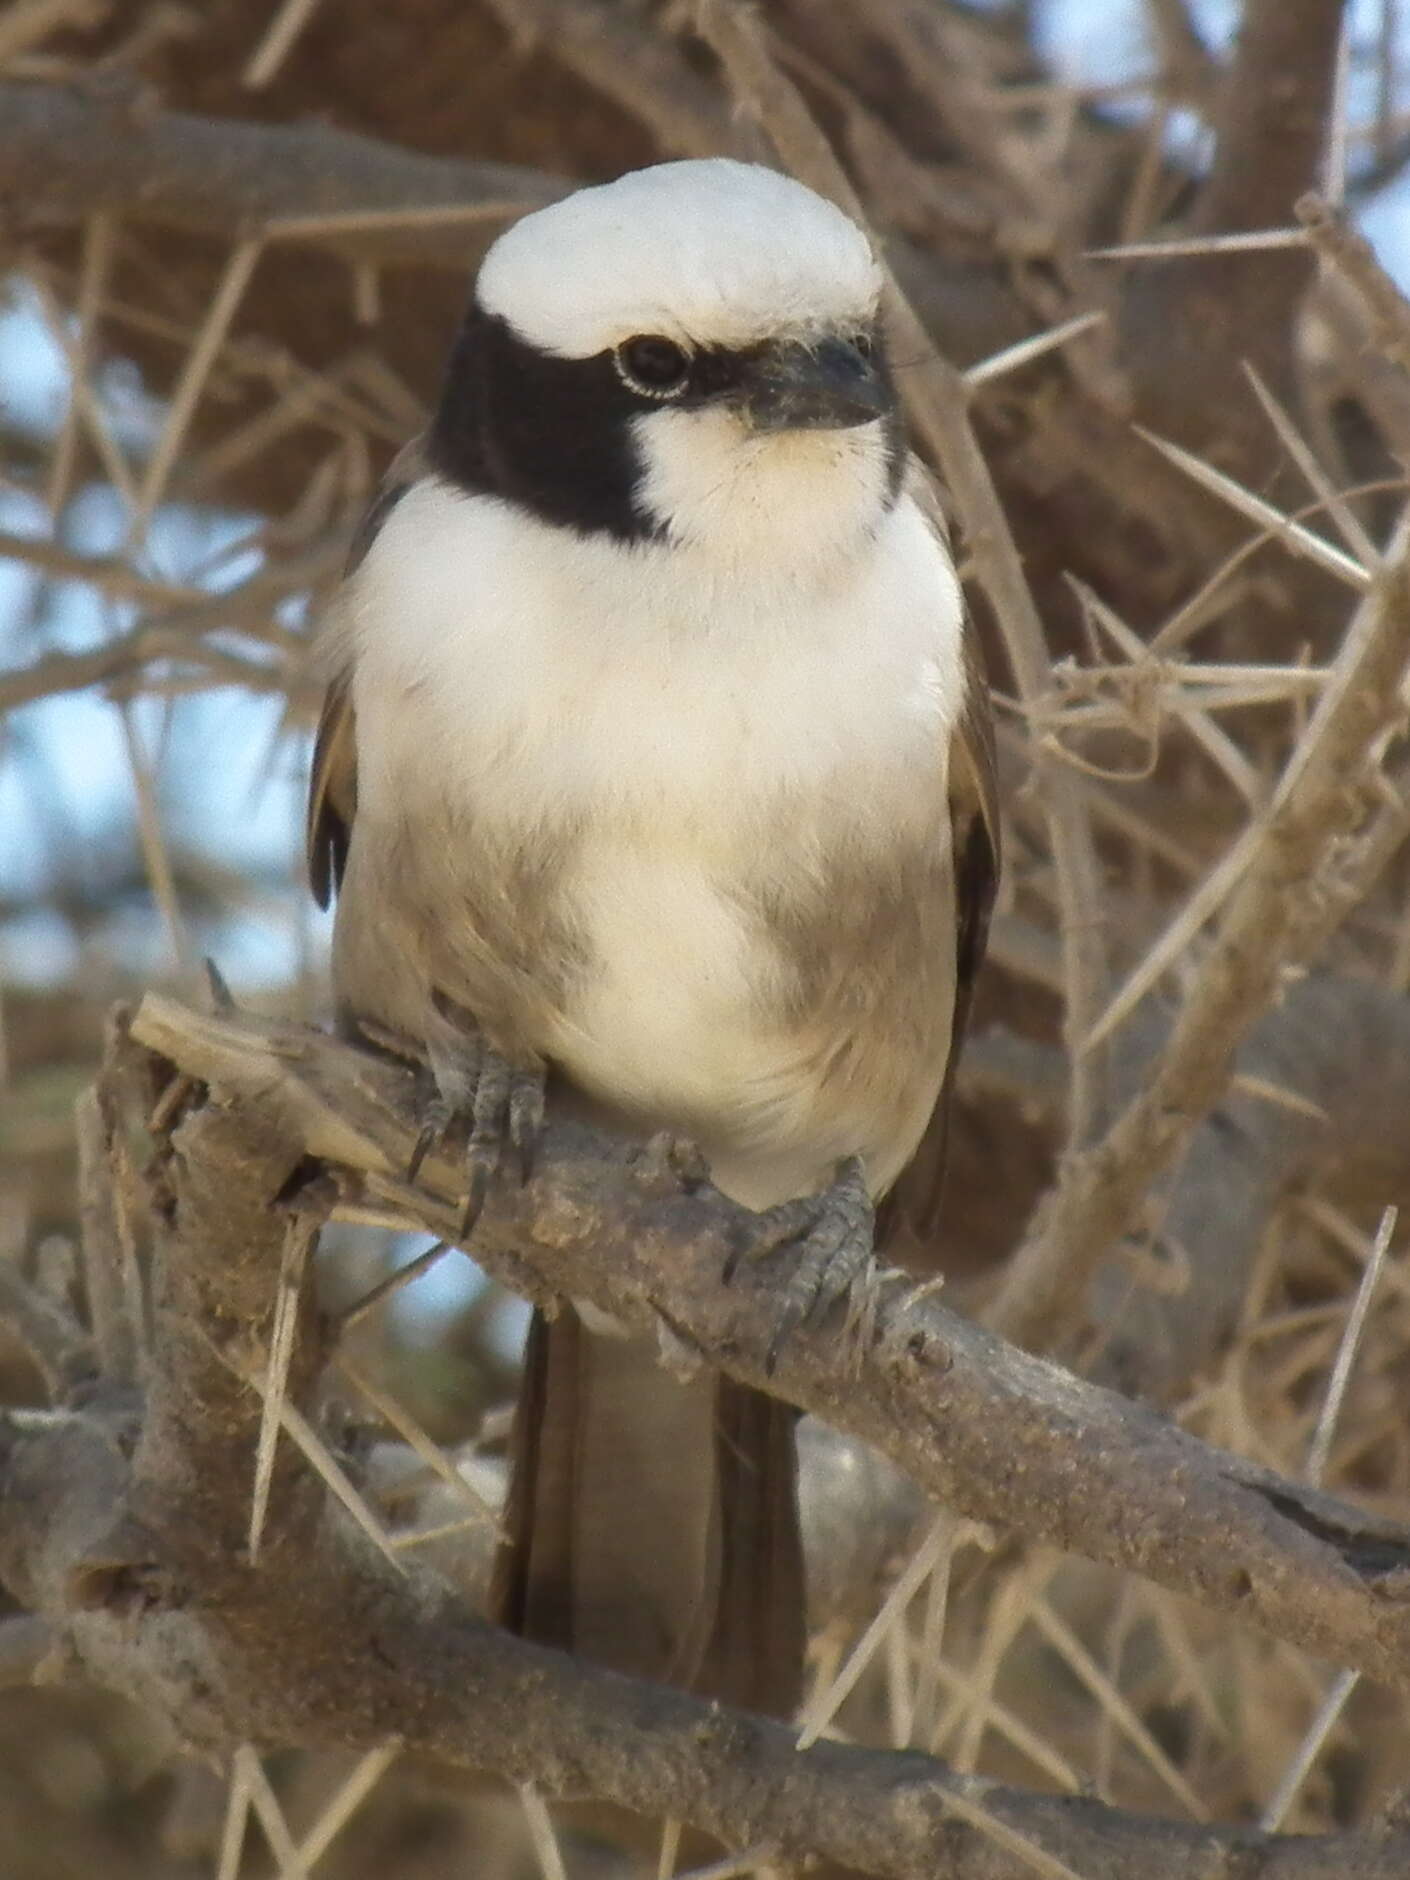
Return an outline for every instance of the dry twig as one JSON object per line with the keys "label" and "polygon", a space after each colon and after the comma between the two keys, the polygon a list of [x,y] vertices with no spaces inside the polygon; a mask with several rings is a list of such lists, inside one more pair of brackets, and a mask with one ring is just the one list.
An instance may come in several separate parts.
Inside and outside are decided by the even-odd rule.
{"label": "dry twig", "polygon": [[1321,903],[1338,899],[1338,886],[1327,870],[1337,859],[1339,844],[1357,828],[1378,764],[1382,738],[1400,719],[1399,691],[1410,656],[1410,565],[1403,556],[1377,576],[1357,620],[1349,630],[1337,687],[1322,694],[1315,728],[1301,741],[1275,803],[1253,837],[1215,940],[1187,996],[1161,1061],[1147,1084],[1092,1150],[1068,1159],[1034,1235],[1013,1259],[992,1319],[1020,1341],[1057,1339],[1082,1311],[1083,1284],[1117,1236],[1130,1226],[1153,1179],[1169,1165],[1223,1090],[1240,1038],[1274,995],[1282,972],[1322,936]]}

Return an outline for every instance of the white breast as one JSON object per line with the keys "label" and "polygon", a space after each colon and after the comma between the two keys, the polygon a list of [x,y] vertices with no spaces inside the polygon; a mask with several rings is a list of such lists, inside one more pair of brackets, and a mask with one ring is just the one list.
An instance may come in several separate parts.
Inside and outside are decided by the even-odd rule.
{"label": "white breast", "polygon": [[917,812],[917,765],[933,776],[962,699],[959,590],[946,553],[914,505],[903,497],[862,553],[800,573],[722,565],[688,546],[624,545],[549,528],[507,505],[430,483],[413,488],[392,511],[350,590],[359,750],[359,816],[448,795],[525,845],[569,822],[580,834],[566,894],[593,964],[551,1050],[585,1084],[644,1111],[676,1117],[757,1096],[766,1109],[787,1074],[778,1040],[760,1035],[757,1010],[773,961],[731,890],[766,854],[780,884],[821,867],[829,843],[882,845]]}

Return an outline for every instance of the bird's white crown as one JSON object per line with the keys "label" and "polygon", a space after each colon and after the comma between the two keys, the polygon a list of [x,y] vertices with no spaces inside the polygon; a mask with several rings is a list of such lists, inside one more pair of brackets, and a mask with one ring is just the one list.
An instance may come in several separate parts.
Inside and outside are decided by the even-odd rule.
{"label": "bird's white crown", "polygon": [[475,291],[482,309],[505,319],[523,339],[544,351],[566,357],[588,358],[637,334],[659,334],[686,345],[744,346],[782,333],[805,335],[866,325],[875,314],[881,287],[881,272],[864,234],[841,210],[803,185],[766,167],[725,159],[671,162],[626,174],[612,183],[584,190],[520,220],[495,241],[482,266]]}

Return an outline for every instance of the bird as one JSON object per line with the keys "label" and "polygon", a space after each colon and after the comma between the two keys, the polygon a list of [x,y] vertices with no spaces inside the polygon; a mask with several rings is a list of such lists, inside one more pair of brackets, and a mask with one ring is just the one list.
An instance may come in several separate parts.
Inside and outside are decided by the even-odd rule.
{"label": "bird", "polygon": [[[339,1026],[352,1038],[404,1044],[434,1080],[420,1147],[459,1118],[468,1132],[469,1213],[506,1159],[531,1157],[545,1104],[636,1139],[664,1131],[698,1145],[718,1189],[776,1226],[802,1219],[801,1249],[865,1238],[915,1256],[935,1239],[950,1088],[998,873],[998,834],[988,700],[938,493],[909,447],[883,326],[883,273],[867,234],[836,205],[773,168],[722,158],[664,162],[570,194],[510,225],[484,255],[427,430],[396,458],[357,535],[323,638],[327,687],[308,794],[308,860],[314,894],[336,904],[331,966]],[[511,1630],[622,1671],[786,1718],[800,1701],[806,1627],[792,1407],[712,1370],[681,1378],[655,1346],[582,1300],[532,1315],[511,1445],[511,1484],[491,1606]]]}

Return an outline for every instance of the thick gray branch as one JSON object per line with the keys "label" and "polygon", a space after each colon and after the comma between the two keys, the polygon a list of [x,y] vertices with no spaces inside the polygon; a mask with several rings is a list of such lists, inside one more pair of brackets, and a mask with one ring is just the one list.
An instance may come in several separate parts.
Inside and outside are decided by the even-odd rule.
{"label": "thick gray branch", "polygon": [[[914,1305],[901,1284],[882,1286],[869,1339],[850,1341],[836,1327],[796,1335],[770,1377],[766,1365],[779,1292],[768,1267],[743,1266],[733,1285],[721,1284],[722,1269],[749,1235],[754,1217],[705,1185],[689,1189],[657,1157],[566,1124],[548,1130],[533,1184],[496,1191],[476,1232],[475,1251],[482,1264],[522,1291],[582,1295],[638,1324],[662,1323],[713,1366],[786,1398],[878,1448],[938,1500],[970,1517],[1001,1524],[1146,1577],[1340,1663],[1410,1688],[1410,1532],[1215,1450],[1146,1409],[1031,1356],[929,1299]],[[197,1016],[152,995],[134,1020],[133,1037],[216,1090],[252,1099],[289,1144],[359,1177],[361,1186],[435,1232],[455,1233],[457,1170],[448,1160],[429,1164],[416,1191],[399,1180],[411,1145],[410,1074],[308,1030]]]}
{"label": "thick gray branch", "polygon": [[225,1749],[232,1740],[366,1750],[393,1738],[437,1761],[535,1783],[549,1795],[598,1795],[650,1816],[673,1815],[713,1832],[731,1846],[769,1845],[785,1858],[814,1852],[894,1880],[1031,1880],[1032,1863],[956,1817],[947,1801],[981,1811],[1090,1880],[1400,1880],[1410,1859],[1410,1841],[1400,1836],[1273,1837],[1139,1817],[1082,1798],[1035,1795],[949,1770],[931,1758],[822,1743],[799,1755],[787,1727],[614,1675],[512,1638],[468,1614],[429,1579],[401,1580],[328,1534],[297,1552],[286,1548],[256,1574],[211,1544],[178,1504],[164,1507],[165,1525],[131,1517],[105,1532],[126,1491],[119,1450],[93,1419],[75,1418],[42,1430],[0,1425],[0,1569],[10,1587],[63,1623],[93,1675],[173,1717],[191,1741]]}
{"label": "thick gray branch", "polygon": [[1218,113],[1218,141],[1210,177],[1200,200],[1199,225],[1209,231],[1253,229],[1289,223],[1294,202],[1317,182],[1319,165],[1327,140],[1343,11],[1343,0],[1245,0],[1235,55],[1225,73]]}
{"label": "thick gray branch", "polygon": [[367,216],[363,225],[330,226],[318,240],[360,260],[438,263],[462,269],[478,245],[471,216],[435,221],[434,211],[477,211],[485,232],[566,192],[567,183],[515,165],[428,157],[318,123],[283,125],[215,119],[159,109],[145,94],[0,82],[0,196],[20,221],[73,223],[107,210],[151,225],[225,238],[285,220]]}

